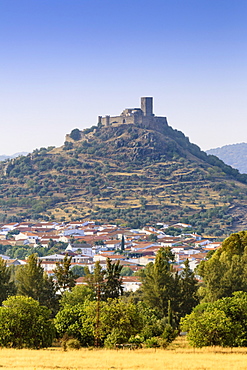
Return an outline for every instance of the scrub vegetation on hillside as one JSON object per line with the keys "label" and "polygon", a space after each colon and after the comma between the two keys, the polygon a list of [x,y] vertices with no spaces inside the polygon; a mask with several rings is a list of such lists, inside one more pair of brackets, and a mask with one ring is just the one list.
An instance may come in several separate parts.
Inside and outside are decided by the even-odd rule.
{"label": "scrub vegetation on hillside", "polygon": [[227,235],[233,231],[243,229],[247,223],[246,213],[247,201],[247,175],[242,175],[236,170],[225,164],[216,157],[203,152],[180,132],[168,126],[158,131],[132,125],[123,124],[109,127],[93,127],[82,132],[77,129],[73,130],[64,145],[60,148],[49,147],[36,150],[31,154],[0,163],[0,222],[28,219],[65,220],[77,220],[83,218],[89,218],[104,222],[113,222],[134,227],[157,222],[179,222],[189,223],[200,233],[210,233],[216,236]]}

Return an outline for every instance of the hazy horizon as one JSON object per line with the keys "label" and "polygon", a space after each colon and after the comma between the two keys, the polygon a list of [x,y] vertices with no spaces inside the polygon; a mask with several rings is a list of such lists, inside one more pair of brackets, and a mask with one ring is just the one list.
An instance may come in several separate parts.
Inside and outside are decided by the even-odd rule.
{"label": "hazy horizon", "polygon": [[159,116],[166,116],[170,126],[181,131],[204,150],[245,141],[247,110],[244,98],[247,94],[246,75],[246,42],[247,26],[245,17],[247,6],[246,1],[180,0],[124,0],[73,0],[35,0],[0,0],[1,63],[0,74],[0,101],[1,153],[8,155],[18,152],[30,152],[36,148],[63,145],[65,134],[76,128],[83,129],[96,124],[98,115],[119,115],[126,107],[140,107],[140,96],[154,96],[154,113]]}

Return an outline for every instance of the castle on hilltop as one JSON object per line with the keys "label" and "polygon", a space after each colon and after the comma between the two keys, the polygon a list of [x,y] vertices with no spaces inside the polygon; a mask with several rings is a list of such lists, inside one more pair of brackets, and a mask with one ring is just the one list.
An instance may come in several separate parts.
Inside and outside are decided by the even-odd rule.
{"label": "castle on hilltop", "polygon": [[141,108],[128,108],[123,111],[119,116],[111,116],[107,115],[104,117],[98,115],[98,125],[107,126],[123,124],[135,124],[139,126],[154,129],[156,129],[162,125],[167,125],[167,121],[166,117],[158,117],[153,114],[153,97],[141,97]]}

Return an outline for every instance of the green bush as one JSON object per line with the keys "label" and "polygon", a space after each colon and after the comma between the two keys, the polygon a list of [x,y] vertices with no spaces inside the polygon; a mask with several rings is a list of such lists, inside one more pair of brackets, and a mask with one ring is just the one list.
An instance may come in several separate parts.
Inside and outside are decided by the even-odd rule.
{"label": "green bush", "polygon": [[113,328],[110,334],[108,334],[104,342],[104,346],[107,348],[115,348],[116,344],[122,344],[128,341],[128,338],[125,332],[120,329],[116,328]]}
{"label": "green bush", "polygon": [[188,332],[187,336],[190,344],[195,347],[212,346],[235,347],[247,345],[247,292],[235,292],[232,297],[227,297],[220,299],[215,302],[201,304],[194,308],[193,312],[182,319],[181,326],[182,330]]}
{"label": "green bush", "polygon": [[81,345],[80,346],[80,341],[78,339],[72,338],[68,340],[67,340],[66,344],[67,348],[72,349],[80,349]]}
{"label": "green bush", "polygon": [[171,325],[167,324],[162,335],[162,338],[166,341],[167,341],[168,344],[174,341],[175,339],[178,335],[179,331],[174,329]]}
{"label": "green bush", "polygon": [[60,337],[72,337],[78,340],[82,346],[89,346],[93,345],[94,341],[94,323],[91,317],[86,313],[85,305],[79,304],[73,306],[68,306],[64,309],[60,310],[56,316],[54,321],[57,332]]}
{"label": "green bush", "polygon": [[36,349],[51,346],[54,335],[54,327],[50,317],[51,311],[47,308],[39,305],[37,301],[30,297],[18,296],[12,296],[7,299],[0,308],[0,346],[4,347],[25,348],[34,348]]}
{"label": "green bush", "polygon": [[71,138],[76,141],[80,140],[81,136],[80,130],[76,128],[77,129],[73,129],[70,134],[70,138]]}
{"label": "green bush", "polygon": [[144,342],[144,337],[137,335],[135,336],[131,336],[128,341],[128,343],[133,344],[139,347],[141,347],[143,342]]}
{"label": "green bush", "polygon": [[144,342],[146,348],[166,348],[169,344],[169,342],[165,339],[158,337],[151,337],[146,340],[145,343]]}

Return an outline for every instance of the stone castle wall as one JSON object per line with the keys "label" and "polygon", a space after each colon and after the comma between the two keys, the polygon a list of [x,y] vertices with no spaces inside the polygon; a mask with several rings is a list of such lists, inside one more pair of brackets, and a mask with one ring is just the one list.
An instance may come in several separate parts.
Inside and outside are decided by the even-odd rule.
{"label": "stone castle wall", "polygon": [[160,131],[158,130],[165,126],[163,125],[168,125],[166,117],[146,116],[112,116],[114,117],[107,116],[110,118],[102,117],[101,122],[103,126],[109,126],[109,125],[113,126],[121,124],[134,124],[140,127],[143,127]]}
{"label": "stone castle wall", "polygon": [[142,116],[137,117],[139,116],[132,115],[134,116],[107,116],[110,118],[104,117],[102,117],[101,120],[102,125],[105,126],[123,124],[141,124],[142,122]]}
{"label": "stone castle wall", "polygon": [[141,100],[141,108],[126,109],[122,112],[120,116],[107,116],[103,117],[99,116],[98,119],[98,123],[104,126],[124,124],[134,124],[138,126],[158,130],[165,126],[163,125],[168,125],[166,117],[156,117],[153,113],[152,108],[153,102],[153,98],[149,97],[142,97]]}
{"label": "stone castle wall", "polygon": [[143,127],[149,128],[150,129],[159,131],[164,125],[168,126],[167,119],[166,117],[159,117],[153,116],[155,117],[143,117],[143,119],[141,125]]}

